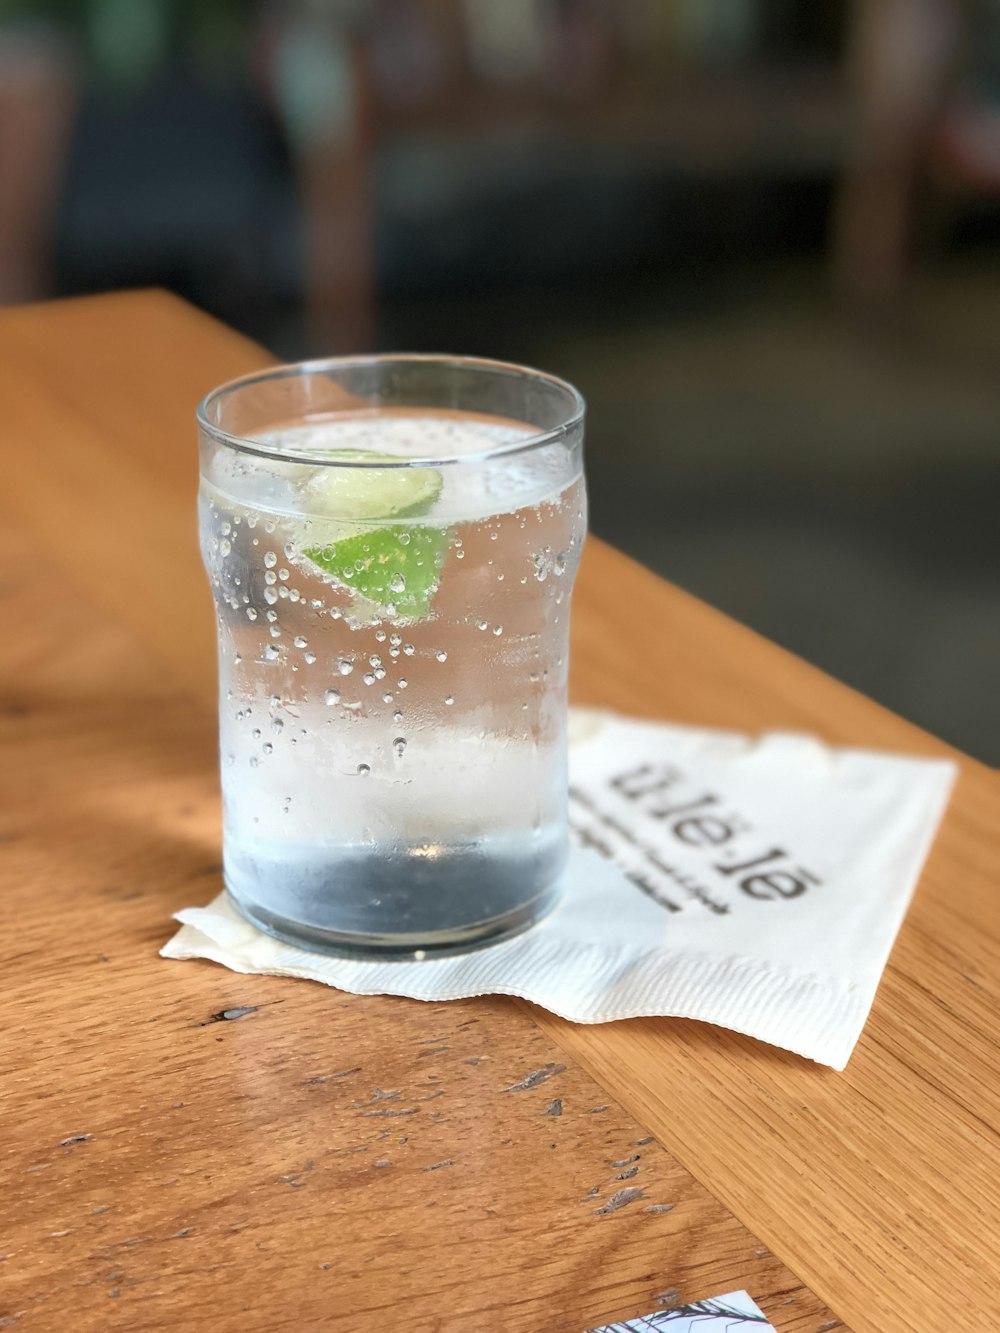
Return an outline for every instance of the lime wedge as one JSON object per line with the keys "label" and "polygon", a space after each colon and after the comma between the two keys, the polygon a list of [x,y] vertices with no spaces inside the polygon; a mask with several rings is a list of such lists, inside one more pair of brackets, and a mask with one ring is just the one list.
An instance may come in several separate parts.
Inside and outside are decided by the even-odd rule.
{"label": "lime wedge", "polygon": [[345,538],[323,547],[312,547],[304,551],[305,556],[338,582],[380,607],[393,609],[393,614],[400,618],[424,618],[429,614],[449,542],[449,530],[421,525],[391,525]]}
{"label": "lime wedge", "polygon": [[[329,520],[313,527],[326,539],[309,546],[302,553],[328,575],[374,605],[404,619],[427,617],[438,585],[450,535],[447,529],[423,525],[385,523],[386,519],[411,518],[428,513],[442,490],[441,472],[433,468],[324,467],[313,474],[303,489],[303,507],[310,517]],[[361,450],[342,450],[333,455],[339,461],[388,461],[388,457]]]}
{"label": "lime wedge", "polygon": [[[352,523],[418,516],[430,510],[442,489],[442,478],[439,470],[425,467],[333,467],[318,468],[304,485],[302,506],[309,515],[346,520]],[[338,450],[330,454],[331,459],[347,463],[367,463],[400,460],[362,450]]]}

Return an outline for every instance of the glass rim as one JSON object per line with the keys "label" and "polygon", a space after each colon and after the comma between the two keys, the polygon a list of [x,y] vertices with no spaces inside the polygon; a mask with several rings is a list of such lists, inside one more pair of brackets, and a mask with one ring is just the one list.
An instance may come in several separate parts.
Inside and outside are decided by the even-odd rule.
{"label": "glass rim", "polygon": [[[282,462],[298,462],[304,465],[371,469],[442,467],[458,464],[484,462],[533,450],[560,441],[584,420],[586,400],[573,385],[560,377],[518,363],[489,358],[438,353],[372,353],[313,359],[273,365],[226,381],[212,389],[197,405],[196,417],[199,428],[218,443],[241,452]],[[473,453],[431,458],[336,459],[311,450],[293,451],[271,447],[252,437],[230,433],[210,420],[208,413],[222,398],[242,388],[269,381],[320,374],[326,371],[372,366],[386,363],[433,363],[458,370],[480,370],[527,378],[543,383],[564,393],[568,399],[569,411],[557,426]]]}

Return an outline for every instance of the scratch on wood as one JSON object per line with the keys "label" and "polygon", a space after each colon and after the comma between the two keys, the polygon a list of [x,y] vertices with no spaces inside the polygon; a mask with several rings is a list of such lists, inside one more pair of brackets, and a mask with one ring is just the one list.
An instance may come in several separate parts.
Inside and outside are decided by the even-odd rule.
{"label": "scratch on wood", "polygon": [[617,1161],[612,1161],[609,1165],[613,1168],[622,1168],[640,1160],[640,1154],[636,1153]]}
{"label": "scratch on wood", "polygon": [[179,1230],[166,1238],[167,1239],[176,1239],[185,1238],[193,1234],[194,1228],[190,1227],[186,1227]]}
{"label": "scratch on wood", "polygon": [[109,1211],[110,1207],[109,1205],[100,1205],[91,1210],[91,1215],[97,1215],[105,1213]]}
{"label": "scratch on wood", "polygon": [[454,1162],[450,1159],[446,1159],[422,1168],[422,1172],[429,1172],[452,1166]]}
{"label": "scratch on wood", "polygon": [[842,1327],[842,1322],[838,1319],[831,1319],[820,1324],[818,1333],[828,1333],[828,1331]]}
{"label": "scratch on wood", "polygon": [[467,1065],[474,1066],[478,1066],[481,1061],[481,1057],[476,1056],[468,1058],[462,1062]]}
{"label": "scratch on wood", "polygon": [[541,1116],[558,1117],[562,1115],[562,1100],[557,1098],[551,1101],[545,1109],[539,1113]]}
{"label": "scratch on wood", "polygon": [[597,1114],[602,1113],[610,1109],[608,1105],[601,1105],[590,1109],[590,1114]]}
{"label": "scratch on wood", "polygon": [[565,1066],[550,1062],[542,1068],[537,1069],[531,1072],[521,1080],[500,1090],[505,1093],[521,1091],[533,1089],[551,1078],[565,1072]]}
{"label": "scratch on wood", "polygon": [[633,1178],[638,1172],[639,1168],[637,1165],[617,1173],[614,1178],[616,1180],[627,1180]]}
{"label": "scratch on wood", "polygon": [[336,1073],[328,1075],[318,1075],[305,1080],[305,1085],[315,1085],[324,1084],[328,1082],[342,1079],[361,1072],[362,1067],[359,1066],[340,1071]]}
{"label": "scratch on wood", "polygon": [[637,1187],[628,1187],[614,1193],[600,1208],[593,1210],[595,1215],[600,1215],[612,1213],[639,1199],[644,1196],[644,1189]]}
{"label": "scratch on wood", "polygon": [[652,1136],[648,1136],[635,1141],[635,1146],[644,1146],[649,1144],[653,1142]]}
{"label": "scratch on wood", "polygon": [[657,1205],[649,1205],[642,1211],[649,1213],[666,1213],[672,1211],[674,1206],[670,1204],[661,1204]]}
{"label": "scratch on wood", "polygon": [[221,1010],[211,1015],[207,1021],[197,1026],[207,1026],[219,1022],[226,1022],[238,1020],[258,1010],[259,1006],[255,1005],[241,1006]]}
{"label": "scratch on wood", "polygon": [[90,1134],[76,1134],[68,1137],[60,1141],[59,1146],[63,1147],[67,1147],[91,1141],[93,1136]]}
{"label": "scratch on wood", "polygon": [[396,1109],[390,1108],[362,1111],[360,1114],[362,1118],[374,1118],[408,1116],[419,1113],[417,1107],[403,1108]]}
{"label": "scratch on wood", "polygon": [[680,1303],[680,1295],[677,1289],[670,1288],[658,1293],[654,1298],[657,1305],[663,1307],[677,1307]]}

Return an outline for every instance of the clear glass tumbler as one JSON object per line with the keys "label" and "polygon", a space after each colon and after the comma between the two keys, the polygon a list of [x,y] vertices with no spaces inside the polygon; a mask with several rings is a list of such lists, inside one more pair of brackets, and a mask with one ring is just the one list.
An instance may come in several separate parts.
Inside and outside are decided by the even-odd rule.
{"label": "clear glass tumbler", "polygon": [[570,598],[587,522],[582,460],[584,402],[570,384],[523,367],[467,357],[383,356],[312,362],[273,369],[222,385],[199,405],[201,547],[217,605],[225,882],[237,909],[266,932],[304,947],[357,956],[403,956],[483,945],[524,929],[555,903],[567,854],[566,692]]}

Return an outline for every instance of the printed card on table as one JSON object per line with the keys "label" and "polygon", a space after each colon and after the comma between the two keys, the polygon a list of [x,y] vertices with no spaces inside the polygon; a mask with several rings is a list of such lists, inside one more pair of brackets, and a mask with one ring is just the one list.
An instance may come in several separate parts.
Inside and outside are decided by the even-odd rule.
{"label": "printed card on table", "polygon": [[738,1333],[742,1330],[758,1330],[762,1333],[776,1333],[767,1318],[745,1291],[737,1291],[717,1297],[591,1329],[587,1333],[659,1333],[660,1329],[672,1333]]}

